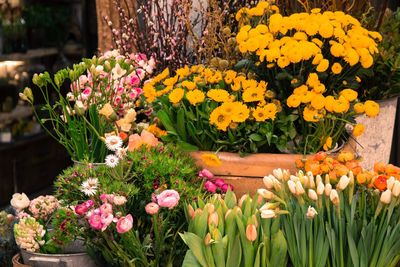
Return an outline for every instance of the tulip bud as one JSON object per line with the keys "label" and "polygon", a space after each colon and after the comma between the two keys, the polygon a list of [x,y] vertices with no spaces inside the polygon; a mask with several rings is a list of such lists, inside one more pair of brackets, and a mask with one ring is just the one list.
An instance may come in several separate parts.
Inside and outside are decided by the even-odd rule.
{"label": "tulip bud", "polygon": [[346,187],[347,187],[350,182],[350,178],[348,176],[344,175],[340,178],[340,179],[336,187],[338,191],[339,190],[343,191]]}
{"label": "tulip bud", "polygon": [[314,189],[315,187],[315,182],[314,177],[312,173],[313,172],[309,172],[307,173],[308,179],[308,187]]}
{"label": "tulip bud", "polygon": [[239,201],[238,204],[239,207],[242,207],[243,202],[250,196],[247,194],[246,194],[242,196]]}
{"label": "tulip bud", "polygon": [[394,197],[398,197],[400,194],[400,181],[396,180],[394,184],[392,189],[392,193]]}
{"label": "tulip bud", "polygon": [[316,178],[316,185],[318,186],[319,183],[322,182],[322,179],[320,175],[317,175]]}
{"label": "tulip bud", "polygon": [[74,109],[76,113],[76,114],[80,115],[84,115],[85,111],[85,107],[83,103],[81,102],[83,101],[79,101],[79,100],[75,102]]}
{"label": "tulip bud", "polygon": [[380,201],[385,204],[390,204],[391,200],[392,192],[390,189],[385,190],[381,195],[380,200]]}
{"label": "tulip bud", "polygon": [[350,180],[350,185],[354,185],[355,180],[354,177],[353,171],[350,171],[348,175],[348,176]]}
{"label": "tulip bud", "polygon": [[214,204],[210,203],[208,203],[204,206],[204,210],[208,212],[209,215],[213,213],[214,213],[215,209],[215,208]]}
{"label": "tulip bud", "polygon": [[197,208],[194,212],[192,218],[193,220],[198,214],[200,216],[203,212],[203,210],[199,208]]}
{"label": "tulip bud", "polygon": [[339,196],[337,191],[334,189],[332,189],[330,193],[330,200],[332,201],[333,205],[338,206],[339,206],[340,202]]}
{"label": "tulip bud", "polygon": [[266,176],[263,178],[263,182],[266,188],[270,190],[271,189],[272,189],[274,184],[274,180],[272,179],[275,179],[270,177],[270,176]]}
{"label": "tulip bud", "polygon": [[303,187],[301,182],[299,181],[297,181],[296,184],[296,193],[297,195],[301,195],[305,193],[305,191]]}
{"label": "tulip bud", "polygon": [[212,237],[211,239],[211,235],[212,234],[208,233],[207,234],[205,237],[204,242],[206,246],[210,245],[213,241]]}
{"label": "tulip bud", "polygon": [[317,191],[316,191],[318,195],[322,195],[324,193],[325,187],[321,180],[320,180],[318,184],[317,185]]}
{"label": "tulip bud", "polygon": [[277,179],[282,180],[283,178],[283,173],[281,168],[277,168],[279,169],[274,169],[273,172],[273,174]]}
{"label": "tulip bud", "polygon": [[325,194],[328,198],[329,197],[332,189],[332,185],[329,183],[325,185]]}
{"label": "tulip bud", "polygon": [[250,241],[252,242],[256,240],[257,238],[257,229],[255,225],[253,224],[248,224],[246,228],[246,238]]}
{"label": "tulip bud", "polygon": [[316,192],[314,191],[316,190],[310,189],[308,191],[308,196],[311,200],[316,201],[318,200],[318,196]]}
{"label": "tulip bud", "polygon": [[189,215],[193,220],[194,217],[194,213],[195,213],[193,208],[191,204],[189,204],[187,208],[187,211]]}
{"label": "tulip bud", "polygon": [[294,181],[290,180],[288,180],[287,185],[288,183],[288,187],[291,193],[295,195],[296,195],[296,183]]}
{"label": "tulip bud", "polygon": [[266,189],[258,189],[257,192],[259,195],[268,200],[270,200],[275,196],[274,193],[273,193],[270,191]]}
{"label": "tulip bud", "polygon": [[325,177],[325,184],[329,184],[330,182],[330,178],[329,174],[326,174]]}
{"label": "tulip bud", "polygon": [[271,218],[275,218],[276,216],[276,215],[275,211],[268,209],[264,209],[266,210],[261,210],[261,218],[267,219]]}
{"label": "tulip bud", "polygon": [[315,216],[316,215],[318,214],[314,207],[309,206],[307,211],[306,216],[308,219],[313,219]]}
{"label": "tulip bud", "polygon": [[387,189],[388,189],[392,190],[395,182],[395,178],[394,177],[390,177],[387,181]]}
{"label": "tulip bud", "polygon": [[218,214],[219,213],[215,212],[211,214],[210,213],[208,220],[208,224],[209,226],[213,225],[217,227],[218,225],[219,219]]}
{"label": "tulip bud", "polygon": [[294,181],[295,182],[299,181],[299,177],[292,175],[290,175],[290,180]]}

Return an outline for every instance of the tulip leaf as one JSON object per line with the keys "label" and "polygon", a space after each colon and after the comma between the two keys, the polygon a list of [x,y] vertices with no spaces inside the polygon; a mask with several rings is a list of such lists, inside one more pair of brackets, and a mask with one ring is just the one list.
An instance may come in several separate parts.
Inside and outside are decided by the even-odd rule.
{"label": "tulip leaf", "polygon": [[177,145],[183,150],[187,152],[197,151],[200,149],[197,146],[189,144],[189,143],[182,141],[177,141]]}
{"label": "tulip leaf", "polygon": [[180,235],[183,240],[187,245],[192,252],[193,255],[202,267],[208,267],[204,253],[204,243],[202,239],[196,235],[192,233],[188,232],[186,232],[183,234],[180,233]]}
{"label": "tulip leaf", "polygon": [[272,236],[271,243],[271,251],[270,266],[278,267],[282,266],[283,267],[287,266],[287,243],[285,238],[281,230],[280,229],[277,233]]}
{"label": "tulip leaf", "polygon": [[235,193],[228,188],[228,190],[225,196],[225,202],[227,206],[229,209],[233,209],[237,204],[237,199]]}
{"label": "tulip leaf", "polygon": [[176,130],[173,125],[172,121],[171,121],[169,116],[168,115],[164,110],[161,110],[157,112],[157,116],[160,120],[163,125],[167,131],[172,133],[175,134],[176,134]]}
{"label": "tulip leaf", "polygon": [[184,260],[182,264],[182,267],[201,267],[200,263],[196,260],[196,258],[191,250],[188,250],[186,253]]}
{"label": "tulip leaf", "polygon": [[177,131],[182,141],[183,140],[187,140],[186,126],[185,117],[185,113],[184,109],[179,109],[177,113]]}
{"label": "tulip leaf", "polygon": [[228,251],[228,255],[226,263],[226,266],[233,267],[237,267],[241,266],[242,249],[241,246],[239,236],[239,234],[237,234],[234,240],[229,240],[230,243],[233,243],[232,249]]}
{"label": "tulip leaf", "polygon": [[347,240],[348,242],[351,259],[354,267],[356,267],[360,266],[359,263],[359,257],[355,243],[353,238],[350,232],[350,228],[347,228]]}

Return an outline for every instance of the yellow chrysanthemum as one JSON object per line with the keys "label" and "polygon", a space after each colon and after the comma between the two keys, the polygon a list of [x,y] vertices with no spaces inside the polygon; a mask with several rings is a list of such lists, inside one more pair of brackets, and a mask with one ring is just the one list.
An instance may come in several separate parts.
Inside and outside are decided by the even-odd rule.
{"label": "yellow chrysanthemum", "polygon": [[257,87],[253,87],[246,89],[243,93],[242,98],[244,102],[253,102],[260,101],[264,99],[264,94],[265,92],[266,91],[261,88]]}
{"label": "yellow chrysanthemum", "polygon": [[342,65],[341,67],[340,63],[337,63],[337,62],[333,64],[331,68],[332,72],[332,73],[336,74],[340,74],[342,71]]}
{"label": "yellow chrysanthemum", "polygon": [[210,124],[212,124],[216,126],[218,130],[227,131],[228,127],[232,121],[231,118],[231,114],[227,114],[226,111],[225,113],[221,107],[218,107],[212,111],[210,115]]}
{"label": "yellow chrysanthemum", "polygon": [[151,103],[154,102],[157,96],[157,92],[154,86],[150,83],[146,83],[143,88],[143,93],[147,101]]}
{"label": "yellow chrysanthemum", "polygon": [[321,94],[316,94],[311,101],[311,105],[313,108],[318,110],[324,108],[325,104],[325,97]]}
{"label": "yellow chrysanthemum", "polygon": [[350,107],[350,103],[349,102],[344,96],[340,96],[339,99],[336,100],[333,108],[334,112],[339,113],[344,113],[348,111]]}
{"label": "yellow chrysanthemum", "polygon": [[359,94],[355,91],[351,89],[345,89],[340,92],[340,96],[342,96],[348,100],[350,102],[351,102],[357,99],[358,95]]}
{"label": "yellow chrysanthemum", "polygon": [[328,22],[320,24],[319,33],[322,37],[327,39],[331,37],[332,37],[334,29],[331,23]]}
{"label": "yellow chrysanthemum", "polygon": [[226,102],[230,101],[230,95],[226,90],[220,89],[212,89],[207,92],[207,96],[213,100],[217,102]]}
{"label": "yellow chrysanthemum", "polygon": [[239,102],[233,102],[234,108],[232,114],[232,121],[238,123],[243,122],[247,119],[249,118],[250,112],[249,108],[244,104]]}
{"label": "yellow chrysanthemum", "polygon": [[380,107],[379,109],[379,104],[374,101],[368,100],[364,103],[365,114],[370,117],[374,117],[378,115],[379,113]]}
{"label": "yellow chrysanthemum", "polygon": [[268,114],[264,107],[257,107],[257,108],[253,110],[252,115],[254,119],[258,122],[262,122],[268,119]]}
{"label": "yellow chrysanthemum", "polygon": [[362,124],[358,124],[356,125],[355,125],[352,133],[354,137],[357,137],[363,134],[365,130],[365,126]]}
{"label": "yellow chrysanthemum", "polygon": [[290,60],[285,56],[282,56],[278,58],[277,63],[278,66],[283,69],[284,68],[285,68],[290,64]]}
{"label": "yellow chrysanthemum", "polygon": [[322,118],[321,114],[318,113],[318,110],[314,109],[315,108],[309,107],[308,106],[304,108],[303,113],[303,117],[305,121],[312,122],[317,122]]}
{"label": "yellow chrysanthemum", "polygon": [[213,167],[217,167],[221,165],[222,164],[220,159],[219,158],[216,154],[206,153],[204,154],[202,154],[201,157],[202,161],[208,166]]}
{"label": "yellow chrysanthemum", "polygon": [[224,80],[226,84],[231,84],[236,77],[237,73],[235,72],[237,71],[229,70],[225,72]]}
{"label": "yellow chrysanthemum", "polygon": [[173,90],[169,95],[169,99],[171,103],[175,104],[179,103],[182,99],[184,95],[184,90],[180,88],[177,88]]}
{"label": "yellow chrysanthemum", "polygon": [[335,57],[343,57],[345,54],[345,49],[342,44],[336,42],[331,46],[330,50],[331,54]]}
{"label": "yellow chrysanthemum", "polygon": [[325,108],[328,112],[332,112],[334,111],[335,101],[336,101],[334,97],[330,95],[325,98]]}
{"label": "yellow chrysanthemum", "polygon": [[172,86],[177,83],[178,79],[178,77],[176,74],[176,76],[165,79],[163,83],[166,86]]}
{"label": "yellow chrysanthemum", "polygon": [[316,69],[317,72],[324,72],[328,69],[329,65],[329,61],[326,59],[322,59],[318,65]]}
{"label": "yellow chrysanthemum", "polygon": [[327,151],[332,148],[332,143],[333,141],[331,137],[327,137],[325,140],[323,147],[324,150]]}
{"label": "yellow chrysanthemum", "polygon": [[354,110],[357,114],[361,114],[364,113],[365,110],[364,107],[363,103],[356,103],[354,106]]}
{"label": "yellow chrysanthemum", "polygon": [[203,102],[205,98],[205,94],[201,91],[197,89],[190,91],[186,93],[186,97],[190,103],[192,105],[196,105]]}
{"label": "yellow chrysanthemum", "polygon": [[147,129],[147,131],[155,135],[156,137],[161,138],[163,136],[167,135],[167,131],[163,130],[156,126],[158,125],[155,124],[150,125]]}
{"label": "yellow chrysanthemum", "polygon": [[188,90],[192,90],[196,88],[196,84],[193,82],[185,80],[185,82],[184,80],[181,84],[181,86],[187,88]]}
{"label": "yellow chrysanthemum", "polygon": [[301,103],[301,97],[298,95],[293,94],[288,97],[287,102],[288,107],[295,108],[297,108]]}

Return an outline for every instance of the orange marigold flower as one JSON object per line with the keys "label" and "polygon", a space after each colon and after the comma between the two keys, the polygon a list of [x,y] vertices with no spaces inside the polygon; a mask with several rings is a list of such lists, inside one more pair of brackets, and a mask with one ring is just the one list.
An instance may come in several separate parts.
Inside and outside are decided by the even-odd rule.
{"label": "orange marigold flower", "polygon": [[307,172],[310,171],[315,175],[320,174],[320,170],[321,171],[319,162],[318,162],[314,160],[307,160],[305,164],[305,169]]}
{"label": "orange marigold flower", "polygon": [[386,164],[383,162],[376,162],[374,165],[374,171],[379,174],[384,173],[385,171]]}
{"label": "orange marigold flower", "polygon": [[387,178],[388,180],[387,176],[381,175],[377,177],[376,177],[373,182],[373,186],[377,189],[381,191],[382,191],[386,190],[387,186]]}
{"label": "orange marigold flower", "polygon": [[321,161],[325,160],[326,156],[327,158],[327,153],[323,151],[318,152],[317,154],[315,154],[313,158],[315,158],[313,159],[317,161]]}

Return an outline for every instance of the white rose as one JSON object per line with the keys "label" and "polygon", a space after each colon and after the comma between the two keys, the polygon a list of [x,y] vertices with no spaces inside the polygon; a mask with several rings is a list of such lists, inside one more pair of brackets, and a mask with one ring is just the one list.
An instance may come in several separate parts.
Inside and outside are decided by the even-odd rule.
{"label": "white rose", "polygon": [[30,203],[30,201],[28,197],[27,197],[25,193],[19,194],[21,193],[14,193],[10,202],[11,205],[15,210],[20,211],[28,207]]}

